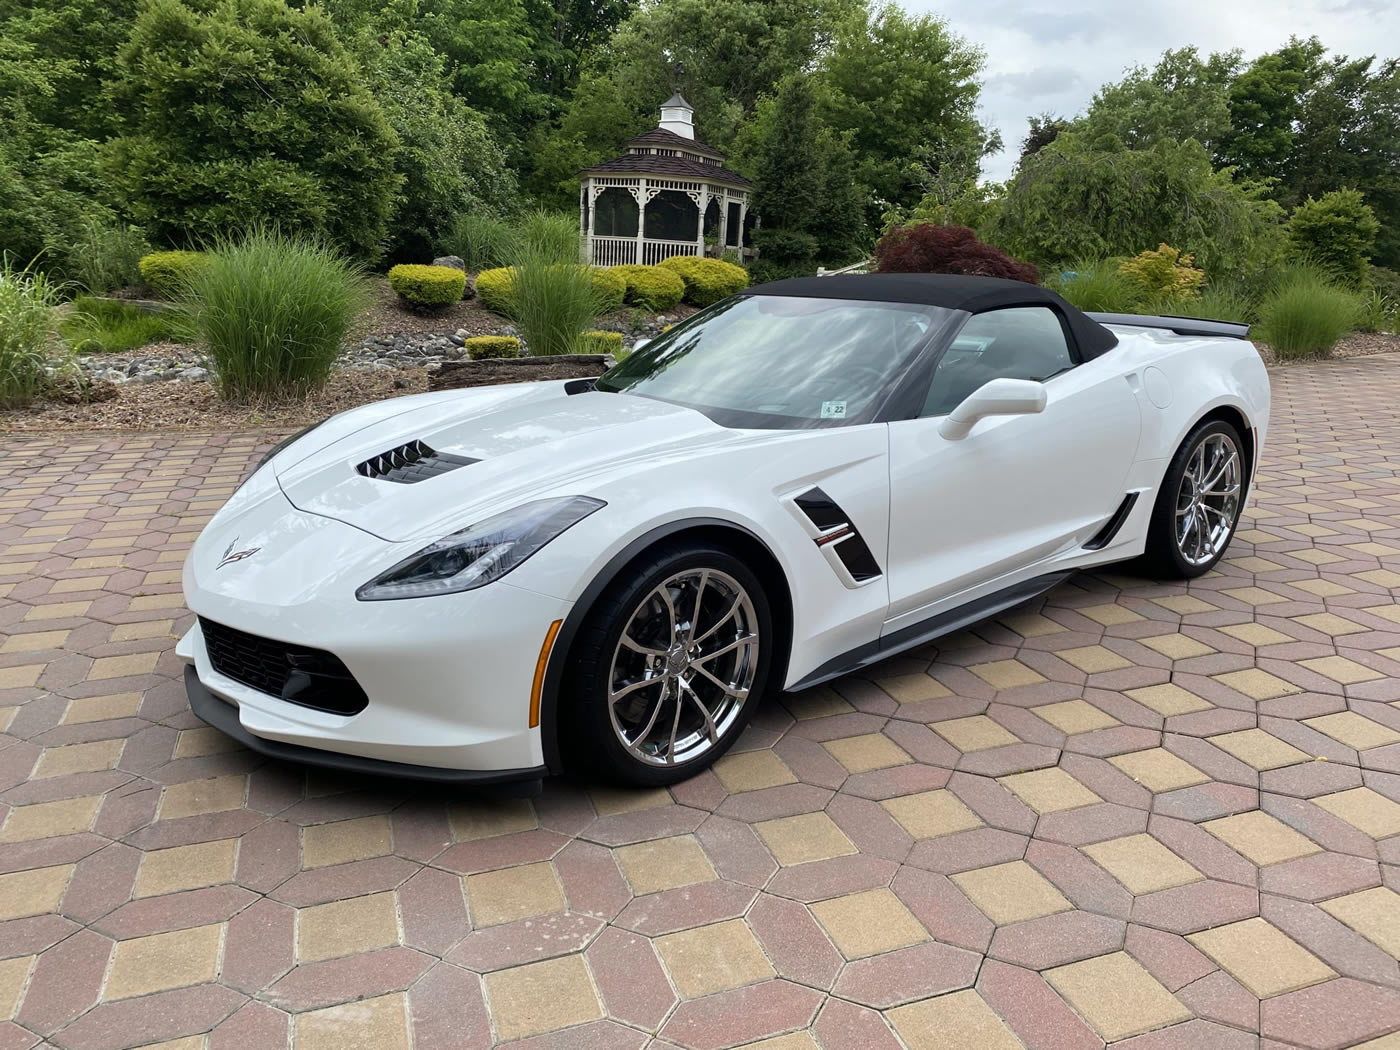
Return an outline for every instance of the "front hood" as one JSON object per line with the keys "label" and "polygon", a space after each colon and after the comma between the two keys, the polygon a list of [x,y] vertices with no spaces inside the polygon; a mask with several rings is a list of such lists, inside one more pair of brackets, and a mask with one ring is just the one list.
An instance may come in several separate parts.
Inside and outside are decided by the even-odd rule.
{"label": "front hood", "polygon": [[[375,405],[337,417],[279,454],[272,463],[279,483],[290,502],[300,510],[338,520],[387,540],[436,539],[495,512],[550,493],[588,495],[588,485],[602,472],[616,471],[650,458],[742,438],[740,432],[723,429],[697,411],[635,396],[595,392],[567,395],[562,381],[477,388],[411,399],[413,404],[399,412]],[[438,453],[477,461],[411,484],[360,475],[357,466],[416,440]]]}

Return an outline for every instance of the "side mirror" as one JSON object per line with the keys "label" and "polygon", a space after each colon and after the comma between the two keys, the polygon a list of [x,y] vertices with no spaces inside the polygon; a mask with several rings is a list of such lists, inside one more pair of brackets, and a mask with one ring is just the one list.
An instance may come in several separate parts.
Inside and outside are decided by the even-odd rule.
{"label": "side mirror", "polygon": [[1042,412],[1046,406],[1047,396],[1044,385],[1035,381],[1007,378],[998,378],[989,381],[966,397],[940,424],[939,435],[948,440],[962,440],[978,421],[988,416],[1034,414]]}

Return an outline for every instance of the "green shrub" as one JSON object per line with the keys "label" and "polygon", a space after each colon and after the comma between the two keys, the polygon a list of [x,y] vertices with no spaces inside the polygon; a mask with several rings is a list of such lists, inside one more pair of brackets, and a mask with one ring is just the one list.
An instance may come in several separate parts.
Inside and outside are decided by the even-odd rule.
{"label": "green shrub", "polygon": [[141,280],[140,261],[149,250],[143,231],[133,226],[123,226],[88,221],[84,226],[81,238],[75,246],[69,268],[70,275],[91,293],[100,294],[136,284]]}
{"label": "green shrub", "polygon": [[164,251],[143,255],[138,262],[138,272],[142,281],[160,295],[172,298],[179,297],[185,289],[209,263],[208,255],[204,252],[188,251]]}
{"label": "green shrub", "polygon": [[512,289],[513,267],[499,267],[479,272],[475,282],[475,287],[478,300],[489,310],[507,316],[512,316]]}
{"label": "green shrub", "polygon": [[1192,266],[1192,257],[1162,242],[1155,251],[1147,250],[1119,264],[1118,271],[1134,286],[1144,301],[1160,301],[1173,303],[1190,298],[1198,292],[1205,279],[1206,273]]}
{"label": "green shrub", "polygon": [[1367,275],[1367,262],[1374,247],[1379,225],[1374,212],[1357,189],[1343,189],[1327,193],[1317,199],[1310,197],[1296,208],[1287,224],[1290,244],[1298,254],[1334,271],[1338,277],[1353,285],[1361,286]]}
{"label": "green shrub", "polygon": [[1358,321],[1361,311],[1361,302],[1357,294],[1329,279],[1325,273],[1299,266],[1282,277],[1274,289],[1260,304],[1256,336],[1266,342],[1281,359],[1327,355]]}
{"label": "green shrub", "polygon": [[1382,294],[1379,290],[1373,288],[1361,295],[1361,307],[1357,322],[1358,330],[1366,332],[1383,332],[1400,330],[1400,301]]}
{"label": "green shrub", "polygon": [[1137,287],[1120,269],[1119,263],[1113,260],[1081,260],[1072,264],[1051,283],[1052,289],[1077,308],[1088,312],[1131,313],[1138,308],[1139,294]]}
{"label": "green shrub", "polygon": [[375,258],[384,244],[403,178],[395,169],[399,143],[382,107],[365,84],[360,65],[341,43],[333,20],[319,5],[290,5],[281,0],[151,0],[142,4],[128,38],[112,61],[111,103],[122,118],[122,134],[109,143],[111,166],[133,215],[158,242],[191,243],[248,229],[260,221],[274,221],[289,234],[314,237],[358,257]]}
{"label": "green shrub", "polygon": [[410,264],[401,264],[391,268],[388,273],[388,284],[405,301],[415,306],[426,307],[442,307],[461,300],[466,285],[466,273],[452,267]]}
{"label": "green shrub", "polygon": [[624,301],[654,312],[662,312],[674,308],[684,296],[685,284],[678,274],[671,270],[656,266],[640,265],[624,265],[611,268],[611,272],[622,277],[626,287]]}
{"label": "green shrub", "polygon": [[611,354],[616,358],[621,354],[623,346],[623,337],[622,332],[598,330],[591,330],[583,333],[580,343],[579,352],[591,354]]}
{"label": "green shrub", "polygon": [[464,348],[469,359],[476,360],[489,358],[518,357],[521,344],[518,338],[506,336],[488,336],[470,337],[464,341]]}
{"label": "green shrub", "polygon": [[516,228],[513,256],[506,261],[513,261],[516,255],[548,263],[575,264],[580,261],[580,234],[577,216],[540,209],[526,215]]}
{"label": "green shrub", "polygon": [[1256,313],[1255,301],[1244,288],[1234,284],[1211,282],[1190,305],[1190,313],[1201,318],[1242,323],[1252,323]]}
{"label": "green shrub", "polygon": [[604,310],[595,269],[577,264],[552,264],[527,261],[513,269],[510,296],[512,315],[519,327],[533,357],[577,353],[582,335]]}
{"label": "green shrub", "polygon": [[488,214],[474,213],[462,213],[455,217],[447,235],[440,244],[441,251],[461,257],[471,272],[503,266],[511,256],[516,236],[514,229],[507,221]]}
{"label": "green shrub", "polygon": [[684,301],[700,307],[708,306],[740,291],[748,285],[748,274],[742,267],[720,260],[699,258],[692,256],[677,256],[663,260],[658,266],[672,271],[682,278],[685,285]]}
{"label": "green shrub", "polygon": [[46,355],[55,333],[55,308],[60,292],[43,274],[12,270],[7,262],[0,266],[0,406],[23,405],[44,387],[47,379]]}
{"label": "green shrub", "polygon": [[257,228],[238,240],[217,239],[208,266],[198,270],[182,297],[192,316],[197,334],[209,347],[220,392],[229,399],[270,399],[301,395],[319,386],[327,377],[354,317],[368,299],[361,269],[324,246],[275,231]]}
{"label": "green shrub", "polygon": [[612,268],[592,267],[591,269],[595,292],[598,299],[598,309],[600,313],[609,313],[618,309],[622,306],[628,286],[627,282],[623,275],[615,273]]}
{"label": "green shrub", "polygon": [[134,349],[158,342],[185,341],[189,335],[187,318],[180,311],[148,312],[119,301],[81,296],[74,300],[69,311],[59,323],[59,333],[75,352],[119,352]]}

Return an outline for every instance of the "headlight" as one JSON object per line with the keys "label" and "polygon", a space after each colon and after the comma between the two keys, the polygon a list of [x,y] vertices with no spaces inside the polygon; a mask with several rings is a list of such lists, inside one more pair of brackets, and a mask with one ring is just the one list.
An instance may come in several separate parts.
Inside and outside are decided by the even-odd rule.
{"label": "headlight", "polygon": [[574,524],[606,505],[603,501],[583,495],[531,502],[483,521],[433,543],[361,586],[355,594],[362,601],[401,599],[460,592],[477,588],[505,575]]}

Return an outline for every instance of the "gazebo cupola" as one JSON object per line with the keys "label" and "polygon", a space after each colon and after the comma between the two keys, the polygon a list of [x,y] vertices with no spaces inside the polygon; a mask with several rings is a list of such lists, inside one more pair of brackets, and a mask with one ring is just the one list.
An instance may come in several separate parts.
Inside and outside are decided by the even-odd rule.
{"label": "gazebo cupola", "polygon": [[623,154],[581,171],[580,220],[588,261],[596,265],[653,264],[673,255],[721,255],[725,249],[738,251],[742,258],[752,255],[752,229],[758,218],[750,211],[751,183],[741,175],[724,167],[724,153],[694,138],[693,107],[677,92],[662,105],[659,126],[626,142]]}

